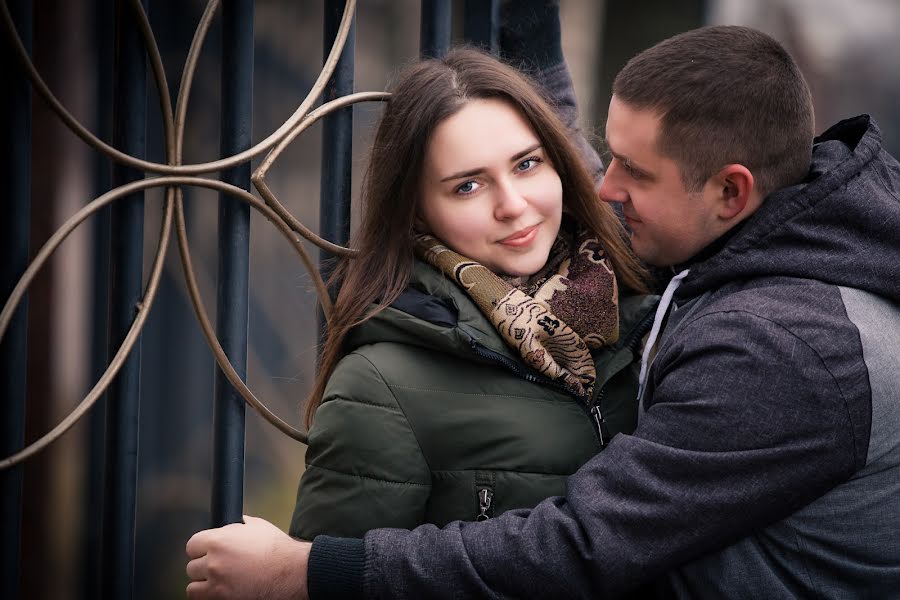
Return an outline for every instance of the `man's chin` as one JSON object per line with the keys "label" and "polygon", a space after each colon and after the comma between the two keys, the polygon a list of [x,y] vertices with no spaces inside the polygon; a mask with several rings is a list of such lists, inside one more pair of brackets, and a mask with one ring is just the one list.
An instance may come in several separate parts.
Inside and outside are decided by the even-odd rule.
{"label": "man's chin", "polygon": [[655,253],[651,252],[642,252],[640,248],[632,245],[632,248],[635,255],[639,259],[645,264],[652,267],[661,268],[670,267],[678,263],[676,261],[668,260],[664,257],[662,257]]}

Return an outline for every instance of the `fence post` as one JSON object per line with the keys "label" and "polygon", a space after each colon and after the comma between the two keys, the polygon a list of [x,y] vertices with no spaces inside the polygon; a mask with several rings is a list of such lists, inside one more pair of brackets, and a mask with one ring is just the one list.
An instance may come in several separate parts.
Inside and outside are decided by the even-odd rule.
{"label": "fence post", "polygon": [[[320,197],[320,236],[340,245],[346,245],[349,239],[351,201],[352,149],[352,106],[332,113],[323,119],[322,138],[322,163]],[[338,62],[323,94],[323,103],[353,93],[356,16],[354,16],[347,38]],[[342,0],[324,0],[323,56],[327,56],[336,38],[346,1]],[[334,264],[330,253],[320,250],[320,272],[327,281],[333,270]],[[324,319],[320,311],[320,338],[324,331]]]}
{"label": "fence post", "polygon": [[[105,430],[107,395],[103,394],[87,416],[89,436],[85,443],[86,456],[84,486],[81,498],[83,521],[82,554],[80,558],[80,583],[81,597],[85,599],[101,597],[101,565],[105,454],[106,434]],[[109,359],[106,343],[108,328],[110,260],[108,252],[110,247],[110,207],[106,207],[94,217],[91,243],[92,269],[90,284],[93,293],[90,312],[90,382],[97,382],[106,369]],[[94,111],[98,134],[103,139],[111,139],[112,121],[113,84],[114,0],[95,0],[91,3],[94,41],[93,58],[97,71],[95,90],[97,101]],[[96,152],[93,159],[94,195],[98,196],[110,189],[112,164],[106,156]]]}
{"label": "fence post", "polygon": [[[0,182],[6,183],[7,210],[0,231],[0,306],[6,301],[28,264],[31,193],[31,93],[29,80],[17,66],[8,74],[10,86],[0,102],[2,129],[0,136]],[[22,300],[0,344],[0,405],[3,415],[0,442],[0,455],[6,457],[20,450],[24,443],[26,380],[27,298]],[[19,596],[20,584],[23,465],[0,472],[0,512],[3,532],[0,550],[0,597],[13,599]],[[9,9],[27,51],[31,54],[32,36],[32,9],[30,0],[9,1]],[[12,48],[4,47],[3,52],[8,59],[12,57]],[[0,43],[7,46],[9,40]]]}
{"label": "fence post", "polygon": [[[106,467],[102,545],[102,596],[110,600],[129,600],[133,593],[136,497],[139,440],[138,433],[140,405],[140,370],[141,348],[138,340],[108,391]],[[124,339],[133,321],[142,295],[144,198],[142,191],[114,204],[111,209],[109,354],[113,355]],[[116,1],[116,28],[113,145],[132,156],[144,157],[146,153],[147,88],[145,48],[132,11],[124,0]],[[112,183],[117,186],[143,178],[141,171],[117,164],[113,166]],[[142,0],[146,11],[149,2]]]}
{"label": "fence post", "polygon": [[[219,252],[217,298],[217,334],[226,353],[239,376],[246,381],[249,299],[249,259],[250,207],[222,192],[219,198]],[[252,132],[253,50],[254,9],[252,0],[225,0],[222,4],[222,53],[221,92],[222,102],[220,151],[224,157],[250,148]],[[245,408],[244,401],[217,366],[215,379],[214,444],[211,510],[212,526],[216,527],[241,521],[243,512]],[[250,162],[222,172],[222,180],[247,190],[250,186]]]}
{"label": "fence post", "polygon": [[467,41],[480,46],[489,51],[496,56],[499,52],[499,29],[500,25],[499,8],[500,0],[465,0],[464,36]]}
{"label": "fence post", "polygon": [[420,50],[420,57],[425,58],[440,58],[445,55],[451,44],[452,5],[451,0],[421,0]]}

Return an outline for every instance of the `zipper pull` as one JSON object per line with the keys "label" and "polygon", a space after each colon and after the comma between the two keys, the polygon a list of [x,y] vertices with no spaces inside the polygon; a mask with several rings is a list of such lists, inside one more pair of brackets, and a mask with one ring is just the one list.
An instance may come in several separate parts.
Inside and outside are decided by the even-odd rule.
{"label": "zipper pull", "polygon": [[590,408],[590,413],[593,418],[597,433],[598,433],[601,448],[605,448],[609,443],[611,436],[598,404],[596,404]]}
{"label": "zipper pull", "polygon": [[492,505],[493,493],[489,488],[480,488],[477,493],[479,502],[479,513],[476,518],[476,521],[484,521],[489,519],[488,511],[489,511]]}

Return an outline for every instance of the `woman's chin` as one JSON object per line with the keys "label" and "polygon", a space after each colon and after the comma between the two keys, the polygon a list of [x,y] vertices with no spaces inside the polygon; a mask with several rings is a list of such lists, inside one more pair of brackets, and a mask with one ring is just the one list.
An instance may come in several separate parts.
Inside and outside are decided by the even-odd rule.
{"label": "woman's chin", "polygon": [[535,274],[543,268],[548,260],[545,255],[542,260],[540,257],[529,260],[524,260],[510,261],[505,264],[499,265],[493,271],[501,275],[509,277],[529,277]]}

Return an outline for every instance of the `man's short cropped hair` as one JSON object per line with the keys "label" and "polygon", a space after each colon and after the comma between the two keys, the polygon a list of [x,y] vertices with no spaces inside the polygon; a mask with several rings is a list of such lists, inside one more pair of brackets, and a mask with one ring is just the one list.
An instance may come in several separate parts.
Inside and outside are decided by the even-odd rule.
{"label": "man's short cropped hair", "polygon": [[707,180],[727,164],[741,163],[753,173],[757,189],[764,197],[773,191],[802,181],[808,173],[814,134],[814,115],[810,91],[800,69],[786,50],[770,36],[751,28],[735,26],[710,26],[682,33],[660,43],[632,58],[617,76],[613,86],[613,95],[633,108],[654,111],[662,117],[658,151],[680,164],[685,188],[698,192]]}

